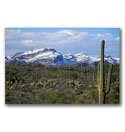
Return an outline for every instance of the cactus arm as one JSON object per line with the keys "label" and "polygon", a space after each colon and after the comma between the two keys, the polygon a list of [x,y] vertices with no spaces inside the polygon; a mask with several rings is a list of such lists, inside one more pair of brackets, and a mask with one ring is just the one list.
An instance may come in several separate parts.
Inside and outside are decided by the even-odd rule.
{"label": "cactus arm", "polygon": [[[100,82],[100,64],[98,64],[97,71],[97,84],[101,83]],[[98,84],[98,86],[99,86],[99,85]]]}
{"label": "cactus arm", "polygon": [[100,64],[98,64],[97,73],[97,78],[98,90],[98,99],[100,103],[101,98],[100,94],[101,96],[100,89]]}
{"label": "cactus arm", "polygon": [[111,63],[109,66],[109,69],[107,81],[107,88],[105,92],[105,94],[108,94],[110,91],[111,79],[111,77],[113,66]]}

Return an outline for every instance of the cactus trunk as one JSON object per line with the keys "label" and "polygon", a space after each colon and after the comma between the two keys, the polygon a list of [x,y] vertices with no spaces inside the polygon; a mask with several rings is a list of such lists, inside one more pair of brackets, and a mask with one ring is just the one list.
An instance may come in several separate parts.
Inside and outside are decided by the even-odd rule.
{"label": "cactus trunk", "polygon": [[106,41],[102,40],[101,47],[101,54],[100,67],[100,92],[99,90],[100,94],[99,92],[100,99],[99,100],[99,104],[102,104],[104,99],[104,94],[103,96],[104,92],[103,94],[104,86],[104,50],[105,42]]}
{"label": "cactus trunk", "polygon": [[104,82],[105,84],[104,75],[104,50],[105,42],[106,41],[102,40],[101,45],[101,55],[100,64],[98,66],[98,73],[97,78],[98,88],[98,92],[99,96],[98,94],[99,104],[105,104],[106,100],[106,95],[110,92],[111,78],[112,71],[113,65],[111,64],[109,65],[109,69],[107,81],[107,86],[105,90],[105,86]]}

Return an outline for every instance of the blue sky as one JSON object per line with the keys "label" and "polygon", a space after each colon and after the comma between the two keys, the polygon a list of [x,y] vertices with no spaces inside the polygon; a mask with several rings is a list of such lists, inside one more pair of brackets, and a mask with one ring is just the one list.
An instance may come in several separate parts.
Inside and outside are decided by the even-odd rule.
{"label": "blue sky", "polygon": [[27,51],[31,49],[36,49],[48,47],[51,47],[64,54],[68,53],[75,54],[79,52],[83,52],[91,56],[100,56],[100,44],[102,39],[106,40],[105,49],[105,54],[110,55],[114,57],[119,57],[120,53],[120,29],[118,28],[6,28],[5,31],[5,42],[6,56],[22,51]]}

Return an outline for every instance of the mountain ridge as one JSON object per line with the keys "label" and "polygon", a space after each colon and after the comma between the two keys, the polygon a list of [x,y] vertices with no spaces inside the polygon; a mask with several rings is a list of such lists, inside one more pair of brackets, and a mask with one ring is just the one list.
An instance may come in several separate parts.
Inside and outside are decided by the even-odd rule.
{"label": "mountain ridge", "polygon": [[[32,49],[28,51],[24,52],[18,52],[13,55],[5,57],[5,60],[6,64],[14,64],[19,63],[24,64],[31,63],[35,64],[38,63],[46,65],[74,65],[78,63],[79,63],[84,66],[92,65],[93,66],[97,66],[100,60],[100,57],[95,57],[89,56],[83,52],[78,53],[74,55],[72,54],[67,54],[63,55],[59,52],[58,52],[53,48],[44,48],[40,49],[36,49],[32,50]],[[119,63],[119,58],[114,58],[108,55],[105,55],[105,59],[104,57],[105,63],[109,63],[114,64]]]}

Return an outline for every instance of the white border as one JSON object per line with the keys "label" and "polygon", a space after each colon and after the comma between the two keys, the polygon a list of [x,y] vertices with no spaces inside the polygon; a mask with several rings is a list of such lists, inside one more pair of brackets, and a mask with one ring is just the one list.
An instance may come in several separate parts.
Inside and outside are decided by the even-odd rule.
{"label": "white border", "polygon": [[[35,0],[1,0],[0,3],[0,77],[0,125],[0,131],[3,132],[50,132],[104,132],[121,132],[125,130],[124,124],[125,120],[125,113],[124,84],[123,76],[124,72],[124,60],[125,54],[123,50],[124,48],[124,39],[125,19],[124,14],[125,10],[124,5],[125,5],[123,0],[89,0]],[[121,80],[122,104],[118,106],[108,106],[104,107],[92,106],[34,106],[8,106],[4,104],[4,42],[4,27],[120,27],[121,29],[121,60]]]}

